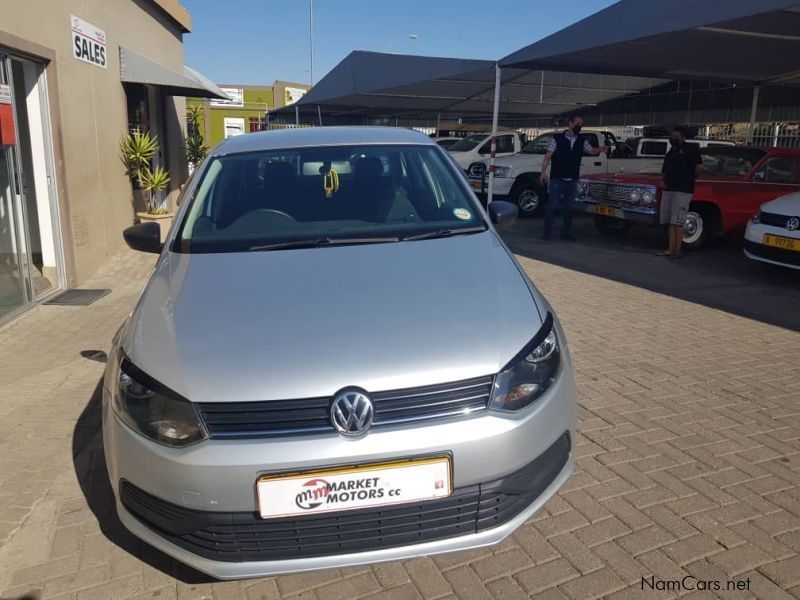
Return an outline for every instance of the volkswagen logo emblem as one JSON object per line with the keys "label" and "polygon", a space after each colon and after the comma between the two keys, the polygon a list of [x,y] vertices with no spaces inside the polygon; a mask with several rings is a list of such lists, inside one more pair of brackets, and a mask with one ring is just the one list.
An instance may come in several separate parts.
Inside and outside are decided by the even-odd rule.
{"label": "volkswagen logo emblem", "polygon": [[800,217],[792,217],[787,220],[786,227],[787,230],[792,231],[798,230],[800,227]]}
{"label": "volkswagen logo emblem", "polygon": [[366,393],[355,389],[348,389],[340,392],[334,397],[330,411],[331,422],[336,431],[345,436],[359,436],[365,434],[372,425],[374,413],[374,409],[372,401]]}

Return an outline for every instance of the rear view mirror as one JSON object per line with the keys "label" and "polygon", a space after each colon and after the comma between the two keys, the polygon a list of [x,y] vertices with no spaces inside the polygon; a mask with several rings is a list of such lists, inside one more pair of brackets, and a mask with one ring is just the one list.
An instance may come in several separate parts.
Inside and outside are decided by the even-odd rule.
{"label": "rear view mirror", "polygon": [[753,176],[754,181],[766,181],[766,174],[764,171],[760,171],[756,173]]}
{"label": "rear view mirror", "polygon": [[161,229],[159,223],[153,222],[148,222],[134,225],[123,230],[123,237],[127,245],[134,250],[158,254],[161,252],[163,245],[161,241]]}
{"label": "rear view mirror", "polygon": [[491,222],[500,228],[505,227],[513,223],[517,218],[519,210],[515,204],[506,201],[499,200],[489,203],[488,210]]}

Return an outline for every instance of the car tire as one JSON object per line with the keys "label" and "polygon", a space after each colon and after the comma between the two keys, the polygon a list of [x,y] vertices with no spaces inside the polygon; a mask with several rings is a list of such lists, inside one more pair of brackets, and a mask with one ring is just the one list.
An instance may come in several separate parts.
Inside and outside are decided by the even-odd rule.
{"label": "car tire", "polygon": [[696,250],[702,248],[705,244],[708,238],[711,221],[709,214],[701,209],[695,210],[690,209],[687,213],[686,220],[684,223],[683,236],[683,247],[690,250]]}
{"label": "car tire", "polygon": [[540,213],[543,209],[546,199],[544,191],[541,186],[530,180],[525,180],[514,185],[509,199],[519,207],[519,218],[530,218]]}
{"label": "car tire", "polygon": [[620,236],[624,234],[631,225],[629,222],[619,219],[602,215],[594,215],[594,224],[596,229],[602,234],[610,236]]}

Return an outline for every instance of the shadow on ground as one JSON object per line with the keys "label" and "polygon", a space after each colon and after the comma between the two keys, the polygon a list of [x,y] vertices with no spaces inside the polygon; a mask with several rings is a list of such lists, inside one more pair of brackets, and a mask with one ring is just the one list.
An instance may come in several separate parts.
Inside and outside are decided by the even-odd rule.
{"label": "shadow on ground", "polygon": [[[623,236],[609,237],[599,233],[588,215],[579,214],[575,217],[573,230],[578,242],[566,242],[556,238],[549,242],[541,241],[542,222],[540,218],[518,220],[509,228],[502,231],[502,237],[516,254],[667,295],[800,332],[800,271],[766,264],[748,259],[743,255],[741,238],[712,240],[708,247],[698,251],[686,253],[683,259],[677,261],[655,256],[655,252],[665,245],[664,231],[656,227],[634,226]],[[560,218],[556,224],[556,233],[560,224]]]}
{"label": "shadow on ground", "polygon": [[104,535],[115,545],[160,571],[184,582],[191,584],[213,582],[212,578],[178,562],[140,540],[127,531],[117,516],[115,503],[104,456],[101,425],[102,383],[101,378],[76,424],[73,435],[72,455],[75,472],[88,505],[98,521]]}

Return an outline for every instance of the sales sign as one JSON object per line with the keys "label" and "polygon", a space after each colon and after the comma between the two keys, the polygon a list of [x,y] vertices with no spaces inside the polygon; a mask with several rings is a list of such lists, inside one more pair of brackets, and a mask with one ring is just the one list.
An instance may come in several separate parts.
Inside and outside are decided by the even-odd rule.
{"label": "sales sign", "polygon": [[105,31],[73,15],[71,18],[71,25],[72,45],[74,58],[94,65],[103,68],[107,68],[107,44]]}

